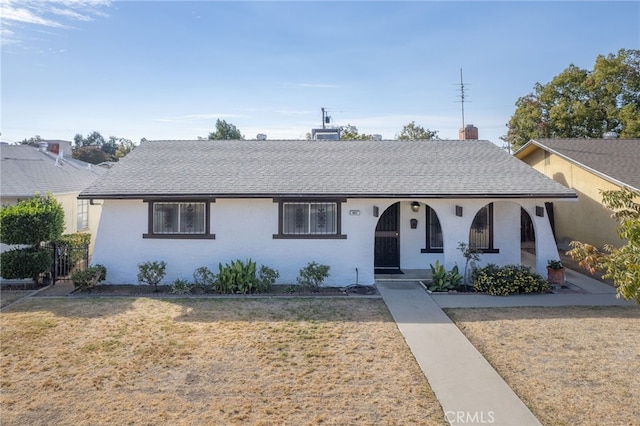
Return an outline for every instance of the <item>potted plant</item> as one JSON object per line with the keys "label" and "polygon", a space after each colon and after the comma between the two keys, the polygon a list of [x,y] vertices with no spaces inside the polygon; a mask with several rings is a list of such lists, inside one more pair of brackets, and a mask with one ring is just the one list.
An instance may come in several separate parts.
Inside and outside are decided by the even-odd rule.
{"label": "potted plant", "polygon": [[564,268],[560,260],[548,260],[547,268],[547,272],[548,278],[549,283],[557,285],[562,285],[565,281],[565,277]]}

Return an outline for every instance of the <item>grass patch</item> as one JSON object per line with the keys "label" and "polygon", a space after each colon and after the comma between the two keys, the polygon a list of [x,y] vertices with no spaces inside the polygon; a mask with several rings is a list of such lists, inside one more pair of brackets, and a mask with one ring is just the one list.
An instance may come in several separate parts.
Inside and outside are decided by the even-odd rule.
{"label": "grass patch", "polygon": [[529,407],[543,424],[572,425],[639,424],[640,414],[640,383],[637,374],[640,369],[640,306],[625,307],[581,307],[446,309],[447,313],[466,336]]}
{"label": "grass patch", "polygon": [[34,291],[32,290],[6,290],[2,289],[4,290],[0,290],[0,309],[28,295]]}
{"label": "grass patch", "polygon": [[2,390],[0,402],[3,423],[40,425],[53,424],[446,424],[441,408],[381,299],[153,299],[139,298],[43,299],[31,298],[9,308],[0,315],[2,351],[0,373]]}

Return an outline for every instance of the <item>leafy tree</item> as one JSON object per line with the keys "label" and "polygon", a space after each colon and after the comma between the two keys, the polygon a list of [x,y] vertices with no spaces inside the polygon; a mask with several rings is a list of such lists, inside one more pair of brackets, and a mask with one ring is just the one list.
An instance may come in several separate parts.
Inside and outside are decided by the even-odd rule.
{"label": "leafy tree", "polygon": [[534,86],[534,92],[520,98],[515,102],[516,110],[507,125],[508,129],[507,140],[515,150],[534,138],[601,138],[606,132],[616,132],[620,137],[629,138],[640,137],[640,50],[630,50],[620,49],[616,55],[598,56],[591,71],[584,70],[572,64],[545,85],[538,83]]}
{"label": "leafy tree", "polygon": [[34,135],[36,136],[26,139],[26,138],[19,143],[19,144],[24,145],[33,145],[37,146],[40,141],[44,141],[43,140],[39,135]]}
{"label": "leafy tree", "polygon": [[208,135],[208,139],[213,140],[243,140],[244,138],[239,129],[235,125],[228,123],[224,120],[217,119],[216,124],[216,130]]}
{"label": "leafy tree", "polygon": [[412,122],[405,125],[400,133],[396,135],[396,139],[401,140],[430,140],[437,139],[438,135],[438,131],[432,131],[415,124],[415,121]]}
{"label": "leafy tree", "polygon": [[72,154],[74,158],[93,164],[97,164],[108,161],[116,161],[125,156],[136,146],[131,140],[124,138],[119,138],[115,136],[111,136],[106,140],[98,131],[93,131],[86,137],[80,134],[74,135],[75,148]]}
{"label": "leafy tree", "polygon": [[106,141],[102,135],[96,131],[92,131],[85,139],[81,134],[77,134],[74,136],[74,140],[76,147],[87,146],[96,146],[101,147],[105,145]]}
{"label": "leafy tree", "polygon": [[117,157],[113,155],[107,153],[103,151],[100,147],[94,146],[81,146],[81,147],[74,149],[72,153],[72,157],[79,160],[89,163],[94,164],[99,164],[103,162],[113,161],[117,161]]}
{"label": "leafy tree", "polygon": [[587,268],[592,274],[599,270],[605,271],[604,278],[613,279],[619,295],[628,300],[633,300],[640,304],[640,192],[625,188],[621,190],[609,191],[601,191],[603,198],[603,203],[606,207],[617,210],[612,216],[619,222],[617,230],[619,238],[627,243],[618,249],[612,245],[605,245],[602,252],[592,245],[576,241],[571,242],[572,249],[568,253],[575,260],[579,261],[580,266]]}
{"label": "leafy tree", "polygon": [[355,125],[348,124],[340,127],[340,140],[372,140],[374,136],[362,133],[360,133]]}
{"label": "leafy tree", "polygon": [[[122,158],[132,151],[136,147],[135,143],[128,139],[120,138],[118,141],[117,149],[115,153],[116,158],[118,159]],[[146,141],[146,138],[142,138],[140,142]]]}

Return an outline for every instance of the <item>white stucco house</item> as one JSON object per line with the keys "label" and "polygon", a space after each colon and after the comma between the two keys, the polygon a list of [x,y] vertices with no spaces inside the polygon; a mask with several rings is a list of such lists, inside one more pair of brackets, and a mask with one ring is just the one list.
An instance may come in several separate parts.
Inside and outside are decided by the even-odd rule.
{"label": "white stucco house", "polygon": [[195,141],[145,141],[80,194],[79,198],[103,205],[93,262],[107,266],[107,283],[136,284],[137,263],[158,260],[167,261],[167,283],[179,278],[190,280],[195,269],[206,265],[215,271],[219,262],[250,258],[280,271],[279,283],[295,283],[300,269],[313,261],[332,267],[326,285],[373,284],[377,271],[426,269],[437,260],[449,268],[466,262],[457,247],[460,242],[469,243],[483,250],[481,263],[509,264],[521,262],[520,237],[521,208],[530,215],[535,231],[536,270],[544,272],[548,260],[559,257],[543,203],[576,199],[576,193],[536,171],[488,141],[323,141],[290,140],[218,141],[201,140]]}

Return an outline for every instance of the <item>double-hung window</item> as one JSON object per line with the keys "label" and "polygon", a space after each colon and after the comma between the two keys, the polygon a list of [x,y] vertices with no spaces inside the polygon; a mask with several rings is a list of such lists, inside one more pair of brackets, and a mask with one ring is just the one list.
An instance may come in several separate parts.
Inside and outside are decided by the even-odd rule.
{"label": "double-hung window", "polygon": [[493,203],[489,203],[479,210],[473,220],[469,234],[469,247],[477,249],[484,253],[497,253],[500,251],[494,248],[494,234],[493,211]]}
{"label": "double-hung window", "polygon": [[215,235],[210,233],[210,214],[209,201],[201,200],[195,200],[191,201],[149,201],[149,228],[148,233],[143,235],[146,238],[215,238]]}
{"label": "double-hung window", "polygon": [[289,200],[276,200],[279,204],[279,215],[278,234],[274,235],[274,238],[346,238],[346,236],[341,234],[341,204],[342,200],[311,200],[307,201]]}
{"label": "double-hung window", "polygon": [[84,230],[88,228],[88,223],[89,205],[90,201],[85,199],[77,199],[77,226],[76,231],[80,231]]}

